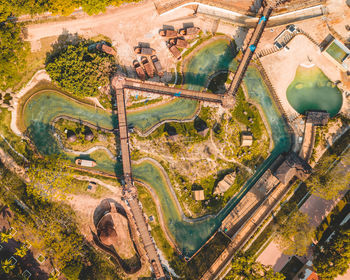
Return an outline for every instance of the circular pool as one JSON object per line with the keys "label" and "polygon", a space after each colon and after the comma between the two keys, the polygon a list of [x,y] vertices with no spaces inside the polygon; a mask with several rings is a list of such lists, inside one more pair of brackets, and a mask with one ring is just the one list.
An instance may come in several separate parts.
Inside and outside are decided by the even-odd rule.
{"label": "circular pool", "polygon": [[330,113],[331,117],[335,116],[339,111],[342,105],[342,95],[340,91],[324,74],[319,68],[315,67],[308,68],[304,67],[298,67],[293,82],[289,86],[287,90],[287,99],[290,104],[298,113],[303,114],[309,110],[324,110]]}

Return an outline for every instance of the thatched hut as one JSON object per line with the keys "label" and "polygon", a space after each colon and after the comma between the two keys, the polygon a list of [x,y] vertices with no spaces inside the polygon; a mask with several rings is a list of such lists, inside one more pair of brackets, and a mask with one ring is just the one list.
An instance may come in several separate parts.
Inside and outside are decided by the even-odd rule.
{"label": "thatched hut", "polygon": [[206,122],[202,119],[198,117],[196,117],[196,119],[194,121],[194,127],[198,133],[199,134],[203,137],[205,137],[209,131],[209,129]]}
{"label": "thatched hut", "polygon": [[66,132],[67,137],[67,141],[71,143],[75,142],[77,139],[77,137],[74,131],[70,130],[67,130],[67,134]]}
{"label": "thatched hut", "polygon": [[86,126],[85,125],[84,133],[84,137],[85,141],[92,141],[94,139],[94,135],[90,128]]}
{"label": "thatched hut", "polygon": [[192,196],[194,200],[199,201],[203,200],[205,199],[204,190],[202,189],[198,189],[196,190],[192,190]]}

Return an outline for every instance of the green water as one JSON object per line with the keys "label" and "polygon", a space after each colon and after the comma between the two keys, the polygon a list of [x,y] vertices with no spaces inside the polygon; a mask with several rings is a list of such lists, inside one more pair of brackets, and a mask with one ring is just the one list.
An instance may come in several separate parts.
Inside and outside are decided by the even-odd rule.
{"label": "green water", "polygon": [[[166,223],[171,233],[180,247],[186,255],[191,256],[198,248],[204,244],[215,230],[220,226],[221,222],[280,153],[288,149],[290,145],[284,123],[272,101],[259,73],[255,68],[249,67],[244,81],[247,86],[250,97],[260,103],[271,128],[275,147],[270,157],[260,166],[255,174],[245,185],[237,196],[232,199],[222,211],[214,218],[208,218],[198,222],[190,223],[183,220],[172,197],[164,178],[159,169],[150,162],[146,161],[138,165],[133,165],[133,173],[135,177],[148,183],[155,191],[159,198]],[[47,91],[36,95],[30,100],[24,110],[24,118],[25,124],[32,132],[31,136],[39,151],[45,154],[60,151],[55,140],[51,135],[49,121],[59,115],[66,115],[81,119],[106,128],[112,128],[117,122],[103,111],[87,105],[82,105],[54,91]],[[194,56],[187,64],[185,77],[186,87],[192,89],[201,89],[206,82],[206,78],[216,71],[228,69],[234,71],[237,65],[227,41],[219,40],[205,47]],[[182,119],[191,117],[197,109],[197,102],[181,99],[176,99],[168,104],[145,111],[128,114],[128,122],[142,130],[147,130],[160,120],[171,119]],[[97,162],[97,168],[110,172],[113,171],[120,172],[120,164],[113,161],[102,151],[98,151],[89,156]]]}
{"label": "green water", "polygon": [[298,67],[296,73],[295,78],[289,86],[287,90],[287,98],[292,107],[299,113],[304,114],[308,110],[324,110],[330,113],[331,117],[335,116],[339,111],[342,105],[342,95],[339,89],[335,86],[330,81],[319,68],[315,67],[310,68]]}
{"label": "green water", "polygon": [[341,64],[346,57],[347,57],[347,53],[342,49],[334,42],[332,42],[330,46],[327,48],[326,52],[334,58],[337,62]]}
{"label": "green water", "polygon": [[[63,95],[56,91],[50,90],[45,90],[36,94],[29,100],[24,109],[24,124],[28,130],[39,151],[44,154],[60,153],[60,149],[51,132],[50,122],[55,118],[63,115],[72,117],[81,120],[87,121],[96,126],[111,129],[117,126],[117,119],[104,110],[90,106],[85,104],[81,104],[70,98]],[[160,121],[167,119],[181,120],[190,118],[195,114],[198,105],[197,102],[190,100],[176,99],[168,103],[143,111],[134,112],[127,115],[128,123],[132,124],[142,131],[146,131]]]}

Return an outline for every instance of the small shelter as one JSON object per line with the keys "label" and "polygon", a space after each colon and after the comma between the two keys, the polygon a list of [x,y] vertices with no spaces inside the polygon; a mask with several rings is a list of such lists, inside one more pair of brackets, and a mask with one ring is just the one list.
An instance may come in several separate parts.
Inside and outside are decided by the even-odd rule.
{"label": "small shelter", "polygon": [[227,174],[217,185],[215,188],[214,193],[215,194],[221,194],[227,191],[234,183],[236,176],[236,172],[232,172],[232,173]]}
{"label": "small shelter", "polygon": [[242,132],[241,139],[241,146],[243,147],[247,146],[251,146],[253,143],[253,137],[251,133],[247,132]]}
{"label": "small shelter", "polygon": [[94,182],[89,182],[87,189],[88,192],[95,193],[96,191],[96,183]]}
{"label": "small shelter", "polygon": [[75,142],[77,139],[77,137],[74,131],[70,130],[67,130],[67,141],[71,143]]}
{"label": "small shelter", "polygon": [[194,128],[197,130],[198,134],[199,134],[203,137],[205,137],[209,131],[209,129],[205,121],[198,117],[196,117],[196,119],[194,121]]}
{"label": "small shelter", "polygon": [[202,189],[198,189],[196,190],[192,190],[192,195],[193,199],[197,201],[201,201],[205,199],[204,190]]}
{"label": "small shelter", "polygon": [[324,111],[307,111],[307,114],[306,123],[311,123],[316,126],[322,126],[327,125],[328,121],[329,121],[330,115],[328,112]]}
{"label": "small shelter", "polygon": [[90,128],[87,126],[85,126],[84,135],[85,142],[86,141],[92,141],[94,139],[94,135]]}
{"label": "small shelter", "polygon": [[176,59],[180,60],[181,58],[181,53],[178,48],[174,45],[173,45],[169,47],[169,49],[172,54]]}

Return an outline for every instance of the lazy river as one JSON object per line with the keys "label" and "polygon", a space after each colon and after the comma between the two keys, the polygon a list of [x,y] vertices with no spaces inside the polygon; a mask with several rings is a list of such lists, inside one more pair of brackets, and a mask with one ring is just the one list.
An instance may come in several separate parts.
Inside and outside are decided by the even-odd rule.
{"label": "lazy river", "polygon": [[[239,193],[233,198],[228,203],[215,217],[209,217],[200,221],[192,222],[185,221],[177,208],[173,197],[162,173],[156,166],[149,161],[144,161],[137,165],[133,165],[133,173],[135,178],[144,181],[154,189],[159,198],[164,216],[165,222],[170,232],[185,255],[190,256],[202,246],[219,226],[221,222],[280,153],[289,149],[290,144],[286,126],[271,98],[267,89],[258,71],[253,67],[249,67],[244,80],[249,96],[261,105],[272,132],[274,148],[271,154],[248,181]],[[109,114],[102,110],[86,104],[82,104],[56,91],[46,90],[37,93],[28,100],[23,109],[23,117],[24,125],[28,128],[31,137],[41,153],[46,154],[62,152],[52,134],[50,123],[56,116],[65,115],[89,122],[94,125],[106,128],[113,128],[116,124],[116,120],[111,118]],[[229,69],[234,71],[237,65],[227,40],[220,39],[202,48],[190,60],[185,68],[185,74],[186,87],[190,89],[200,89],[206,82],[206,77],[219,70]],[[144,132],[162,120],[178,120],[189,119],[195,114],[198,105],[196,101],[180,99],[175,99],[166,104],[142,111],[128,114],[128,123],[132,123],[136,127]],[[97,162],[97,168],[104,171],[121,173],[120,164],[110,159],[104,151],[97,151],[89,156]]]}

